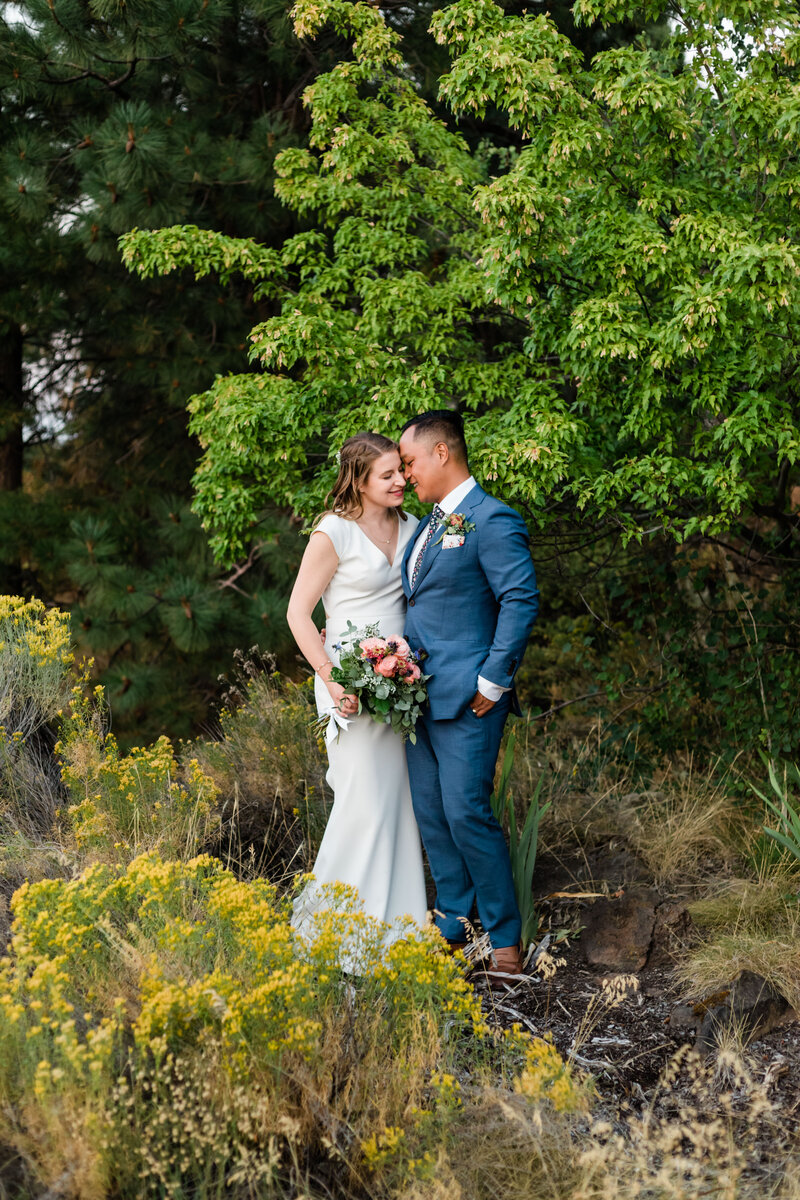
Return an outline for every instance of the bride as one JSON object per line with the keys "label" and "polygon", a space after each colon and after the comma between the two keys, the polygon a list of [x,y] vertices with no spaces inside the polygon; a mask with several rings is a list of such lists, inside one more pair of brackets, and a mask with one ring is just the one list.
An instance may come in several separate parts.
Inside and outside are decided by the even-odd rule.
{"label": "bride", "polygon": [[[356,888],[366,914],[389,925],[386,942],[403,934],[402,918],[409,916],[422,926],[426,919],[426,901],[419,833],[413,812],[403,742],[390,726],[379,724],[366,714],[357,715],[358,701],[330,678],[333,665],[338,662],[337,648],[351,621],[357,628],[377,623],[381,636],[402,635],[406,608],[400,569],[403,553],[419,522],[402,511],[405,485],[397,444],[380,434],[365,431],[347,440],[341,448],[339,474],[328,498],[329,510],[315,525],[301,563],[286,616],[297,645],[315,671],[315,694],[320,715],[330,715],[326,736],[329,769],[327,777],[335,798],[313,870],[314,878],[297,899],[292,923],[301,932],[325,903],[324,885],[339,882]],[[326,641],[324,649],[311,616],[321,597],[325,609]]]}

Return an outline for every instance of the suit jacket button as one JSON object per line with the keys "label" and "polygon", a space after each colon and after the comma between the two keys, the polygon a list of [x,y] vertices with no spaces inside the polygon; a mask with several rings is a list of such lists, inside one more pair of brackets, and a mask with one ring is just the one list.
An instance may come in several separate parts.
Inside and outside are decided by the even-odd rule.
{"label": "suit jacket button", "polygon": [[414,606],[415,604],[415,600],[414,598],[410,598],[408,602],[409,606]]}

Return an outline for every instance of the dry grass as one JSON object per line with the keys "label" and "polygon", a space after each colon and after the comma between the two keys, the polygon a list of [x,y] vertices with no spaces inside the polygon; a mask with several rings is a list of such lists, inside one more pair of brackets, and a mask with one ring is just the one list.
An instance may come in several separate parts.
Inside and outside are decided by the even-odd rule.
{"label": "dry grass", "polygon": [[741,852],[746,826],[742,818],[740,805],[727,787],[727,779],[714,767],[698,775],[690,763],[687,771],[666,770],[656,789],[623,797],[620,812],[621,826],[632,847],[650,872],[656,886],[684,885],[706,878],[710,871],[730,867]]}
{"label": "dry grass", "polygon": [[693,1200],[700,1196],[716,1197],[720,1200],[764,1199],[763,1182],[753,1189],[745,1175],[759,1134],[772,1121],[773,1111],[764,1087],[741,1056],[729,1055],[713,1064],[702,1062],[692,1050],[679,1050],[667,1067],[651,1100],[641,1111],[624,1108],[615,1124],[598,1122],[592,1128],[590,1141],[580,1157],[586,1175],[573,1194],[574,1200]]}
{"label": "dry grass", "polygon": [[[551,808],[542,824],[540,832],[540,851],[548,853],[573,850],[577,847],[586,847],[618,834],[614,797],[630,788],[627,769],[613,762],[597,759],[596,749],[591,742],[550,738],[534,723],[515,722],[516,751],[509,785],[517,806],[517,818],[523,820],[540,779],[544,779],[539,804],[551,803]],[[498,765],[498,771],[504,759],[501,753]]]}
{"label": "dry grass", "polygon": [[693,992],[699,994],[726,987],[746,969],[761,976],[786,998],[793,1008],[800,1012],[800,914],[787,914],[787,924],[781,932],[766,940],[761,933],[743,929],[719,934],[711,940],[694,948],[676,968],[675,973],[677,979]]}
{"label": "dry grass", "polygon": [[742,1055],[725,1051],[711,1063],[685,1048],[672,1058],[649,1102],[639,1110],[627,1105],[604,1116],[584,1118],[556,1112],[487,1087],[473,1089],[463,1109],[449,1127],[433,1175],[393,1192],[393,1200],[696,1200],[700,1196],[723,1200],[799,1200],[800,1172],[790,1166],[783,1180],[780,1167],[754,1169],[763,1140],[783,1141],[776,1113],[759,1074]]}
{"label": "dry grass", "polygon": [[442,1146],[431,1178],[416,1181],[395,1193],[396,1200],[562,1200],[574,1195],[582,1175],[577,1147],[573,1139],[581,1120],[557,1113],[547,1107],[533,1106],[523,1098],[487,1087],[475,1088],[448,1131],[446,1142]]}
{"label": "dry grass", "polygon": [[327,760],[317,727],[313,692],[308,684],[297,685],[276,675],[265,663],[240,655],[238,678],[227,694],[227,705],[220,717],[220,738],[194,743],[188,750],[219,788],[222,829],[219,856],[243,875],[266,874],[275,881],[311,867],[327,818],[329,794],[326,787]]}
{"label": "dry grass", "polygon": [[755,878],[735,877],[724,881],[706,896],[690,905],[689,910],[695,925],[704,930],[752,931],[766,936],[791,924],[797,906],[795,898],[800,888],[800,874],[795,866],[783,863],[773,867],[763,867]]}
{"label": "dry grass", "polygon": [[518,807],[518,820],[523,818],[540,778],[544,780],[539,803],[553,802],[540,830],[540,851],[558,857],[585,854],[597,846],[612,843],[632,850],[657,887],[686,889],[707,883],[710,874],[730,870],[742,857],[753,834],[752,822],[743,815],[741,803],[729,787],[730,774],[717,762],[699,769],[691,757],[666,762],[643,789],[629,762],[601,757],[592,740],[561,742],[546,738],[535,726],[517,724],[517,748],[510,786]]}
{"label": "dry grass", "polygon": [[225,1052],[211,1040],[199,1050],[168,1056],[153,1069],[120,1081],[111,1099],[115,1128],[130,1129],[129,1145],[117,1147],[114,1188],[120,1195],[153,1195],[183,1200],[189,1179],[195,1195],[292,1197],[324,1194],[331,1185],[338,1196],[368,1194],[372,1179],[360,1153],[363,1138],[428,1104],[430,1075],[441,1050],[433,1030],[420,1031],[402,1065],[388,1047],[384,1018],[380,1011],[363,1012],[346,1003],[325,1014],[317,1061],[313,1068],[294,1056],[286,1056],[281,1089],[276,1092],[274,1077],[251,1070],[241,1080],[232,1079]]}
{"label": "dry grass", "polygon": [[793,1007],[800,1010],[800,905],[798,901],[800,878],[796,865],[782,861],[775,866],[762,868],[756,878],[733,878],[702,899],[689,906],[690,916],[703,935],[675,967],[675,976],[687,989],[699,994],[726,986],[744,970],[750,970],[762,976],[782,994]]}

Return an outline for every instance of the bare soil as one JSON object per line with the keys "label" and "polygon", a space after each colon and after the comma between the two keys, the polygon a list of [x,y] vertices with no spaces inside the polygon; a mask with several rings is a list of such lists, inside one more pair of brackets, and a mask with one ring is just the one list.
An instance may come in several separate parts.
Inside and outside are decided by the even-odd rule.
{"label": "bare soil", "polygon": [[[557,947],[554,953],[565,960],[551,979],[542,979],[536,974],[500,992],[492,990],[479,970],[470,977],[489,1020],[504,1028],[516,1022],[536,1036],[550,1035],[560,1052],[593,1080],[597,1096],[595,1113],[616,1125],[629,1114],[649,1109],[656,1115],[673,1115],[694,1101],[689,1084],[678,1079],[660,1087],[665,1070],[678,1049],[694,1042],[694,1031],[672,1032],[668,1024],[672,1007],[688,998],[676,987],[670,967],[644,968],[623,1000],[612,1007],[603,1001],[603,978],[584,963],[578,941],[565,948]],[[754,1081],[764,1087],[771,1107],[767,1118],[761,1122],[748,1159],[746,1175],[757,1188],[770,1186],[780,1178],[785,1162],[800,1155],[800,1023],[796,1019],[750,1042],[745,1049],[745,1062]],[[737,1098],[743,1113],[749,1098],[743,1094]],[[713,1067],[714,1052],[705,1062]]]}

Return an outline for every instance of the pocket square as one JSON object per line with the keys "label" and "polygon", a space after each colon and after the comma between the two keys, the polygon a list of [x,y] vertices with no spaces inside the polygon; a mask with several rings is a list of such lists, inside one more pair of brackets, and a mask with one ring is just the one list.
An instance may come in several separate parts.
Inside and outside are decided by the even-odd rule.
{"label": "pocket square", "polygon": [[442,548],[447,549],[456,548],[464,545],[465,539],[464,535],[455,535],[445,534],[442,541]]}

